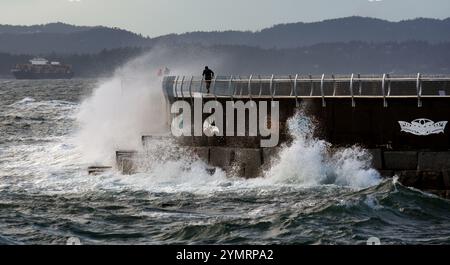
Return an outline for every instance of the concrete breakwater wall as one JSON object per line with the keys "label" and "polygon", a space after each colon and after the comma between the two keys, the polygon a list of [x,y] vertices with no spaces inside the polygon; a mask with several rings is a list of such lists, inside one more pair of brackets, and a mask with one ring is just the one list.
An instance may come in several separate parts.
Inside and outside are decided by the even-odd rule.
{"label": "concrete breakwater wall", "polygon": [[[372,167],[380,172],[381,176],[387,178],[397,176],[402,184],[436,194],[446,198],[450,198],[450,151],[397,151],[378,149],[368,149],[369,154],[372,156]],[[213,167],[218,167],[228,172],[232,171],[236,175],[246,178],[251,178],[262,177],[264,170],[268,170],[272,163],[278,159],[278,155],[281,149],[280,147],[272,148],[247,148],[215,146],[206,146],[200,147],[190,146],[191,155],[195,155],[208,164]],[[119,151],[115,154],[117,159],[116,164],[118,170],[125,174],[137,173],[136,159],[139,153],[134,151]]]}
{"label": "concrete breakwater wall", "polygon": [[[428,151],[391,151],[379,149],[367,149],[372,157],[372,167],[378,170],[382,176],[387,178],[397,176],[402,184],[413,187],[433,193],[443,197],[450,198],[450,151],[442,151],[438,152]],[[260,177],[263,170],[268,168],[273,160],[276,159],[280,148],[241,148],[219,147],[191,147],[197,155],[212,166],[220,167],[226,170],[237,169],[236,173],[245,178],[251,178]]]}
{"label": "concrete breakwater wall", "polygon": [[[163,83],[163,88],[167,104],[168,126],[176,115],[170,114],[170,107],[174,102],[183,101],[193,108],[195,100],[200,100],[202,109],[209,101],[225,106],[227,102],[252,102],[258,107],[260,102],[277,102],[279,106],[278,120],[269,122],[278,126],[279,142],[277,146],[263,149],[260,145],[262,137],[259,133],[252,137],[246,130],[246,136],[237,136],[225,134],[221,136],[183,136],[175,138],[178,145],[186,147],[212,167],[219,167],[227,171],[233,171],[240,176],[250,178],[261,176],[264,169],[269,167],[282,145],[289,145],[293,137],[287,126],[287,120],[299,111],[314,122],[313,138],[324,140],[331,144],[333,149],[354,146],[358,146],[368,150],[372,156],[372,165],[384,177],[398,176],[401,184],[432,192],[444,197],[450,197],[450,129],[448,125],[450,118],[450,77],[423,77],[419,74],[415,77],[358,77],[353,76],[339,78],[311,77],[302,79],[298,76],[261,78],[255,79],[251,76],[246,78],[224,77],[213,81],[210,93],[204,93],[203,80],[194,78],[166,77]],[[132,162],[136,152],[117,152],[117,168],[128,174],[136,169]],[[244,116],[247,125],[251,115],[247,111]],[[227,112],[223,112],[223,120],[227,120]],[[204,120],[211,114],[202,114]],[[237,119],[234,119],[234,129],[237,125]],[[194,120],[194,110],[191,115]]]}
{"label": "concrete breakwater wall", "polygon": [[[359,100],[357,105],[353,108],[348,99],[337,99],[329,100],[324,108],[321,99],[308,99],[302,101],[302,112],[316,122],[315,138],[327,140],[335,148],[346,147],[357,145],[367,149],[372,156],[372,165],[384,177],[398,176],[401,183],[405,185],[432,192],[444,197],[450,197],[450,135],[448,126],[438,128],[433,126],[435,122],[448,121],[450,117],[450,101],[446,99],[423,100],[421,108],[417,106],[417,99],[397,99],[389,101],[389,106],[385,107],[379,99],[367,99]],[[226,169],[237,165],[243,177],[249,178],[260,176],[262,170],[279,148],[258,148],[259,137],[182,137],[178,140],[184,145],[193,147],[208,164]],[[285,122],[296,112],[296,103],[291,99],[285,99],[280,102],[280,145],[290,141],[290,136]],[[404,121],[414,125],[413,121],[419,119],[418,128],[426,128],[427,122],[431,131],[418,132],[404,128],[400,122]]]}

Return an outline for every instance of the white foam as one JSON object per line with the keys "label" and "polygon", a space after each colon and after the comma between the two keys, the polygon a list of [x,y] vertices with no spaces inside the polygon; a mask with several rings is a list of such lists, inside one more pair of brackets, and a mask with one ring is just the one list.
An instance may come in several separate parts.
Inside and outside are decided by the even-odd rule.
{"label": "white foam", "polygon": [[26,97],[21,100],[14,103],[13,105],[18,104],[24,104],[32,102],[35,102],[35,99],[30,97]]}
{"label": "white foam", "polygon": [[314,123],[303,112],[299,112],[288,121],[291,135],[294,138],[292,143],[282,148],[279,157],[271,168],[265,174],[267,179],[276,183],[286,183],[297,184],[306,186],[326,184],[331,184],[361,188],[372,186],[378,184],[381,180],[379,173],[370,167],[371,157],[366,151],[358,147],[347,148],[338,150],[333,153],[331,150],[331,144],[313,137],[314,131]]}
{"label": "white foam", "polygon": [[[24,179],[21,183],[30,188],[45,192],[60,192],[64,193],[94,191],[105,189],[125,189],[172,192],[186,191],[208,193],[227,190],[239,191],[258,190],[265,192],[285,186],[304,188],[309,186],[334,185],[362,188],[378,184],[380,180],[379,174],[370,167],[370,156],[362,148],[354,147],[332,151],[330,143],[314,138],[314,123],[300,111],[289,122],[290,131],[294,139],[292,143],[283,147],[277,160],[272,165],[259,179],[247,180],[226,173],[219,169],[212,175],[208,173],[208,166],[197,158],[189,156],[175,144],[152,145],[146,151],[141,148],[141,135],[159,133],[166,130],[165,110],[160,79],[155,76],[157,68],[165,64],[165,60],[171,56],[165,51],[158,50],[136,60],[117,70],[114,77],[101,83],[91,96],[79,106],[69,106],[64,114],[69,116],[72,110],[79,109],[76,116],[79,129],[72,140],[69,136],[41,146],[16,146],[0,154],[3,156],[9,152],[8,158],[1,159],[9,163],[8,167],[2,169],[5,175],[13,173],[28,175],[34,175],[33,179]],[[88,164],[98,164],[113,165],[115,151],[120,149],[140,149],[141,153],[141,173],[130,176],[124,176],[114,171],[98,176],[88,176],[86,170]],[[197,68],[205,63],[189,64],[179,63],[171,68],[179,73],[194,72],[193,68]],[[33,99],[25,98],[22,103],[33,102]],[[57,105],[63,102],[53,102]]]}
{"label": "white foam", "polygon": [[[80,129],[76,136],[77,142],[82,151],[85,161],[100,163],[109,163],[113,161],[114,152],[118,149],[136,149],[140,147],[140,140],[142,135],[153,134],[160,134],[170,130],[167,126],[165,100],[163,94],[161,78],[156,75],[158,68],[169,66],[172,75],[193,75],[200,75],[206,62],[214,63],[215,68],[220,64],[220,56],[207,55],[197,58],[191,54],[187,54],[183,57],[176,56],[173,51],[166,48],[156,47],[148,53],[130,62],[118,69],[113,77],[103,82],[96,88],[91,96],[83,102],[77,115],[77,119]],[[202,54],[199,49],[198,54]]]}

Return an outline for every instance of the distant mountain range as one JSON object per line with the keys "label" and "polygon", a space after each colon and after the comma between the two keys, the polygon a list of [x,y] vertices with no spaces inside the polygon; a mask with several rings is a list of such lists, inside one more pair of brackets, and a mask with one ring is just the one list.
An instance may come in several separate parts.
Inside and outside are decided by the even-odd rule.
{"label": "distant mountain range", "polygon": [[90,30],[95,27],[81,26],[77,26],[61,23],[48,23],[50,24],[38,25],[27,26],[7,25],[0,25],[0,34],[28,34],[45,33],[68,34],[77,32]]}
{"label": "distant mountain range", "polygon": [[152,38],[145,37],[139,34],[117,28],[76,26],[59,23],[55,23],[43,25],[25,26],[0,25],[0,52],[18,54],[47,54],[51,53],[62,54],[87,53],[97,53],[105,49],[111,49],[129,47],[151,47],[157,43],[166,44],[200,44],[204,46],[219,45],[238,45],[256,47],[266,49],[276,48],[281,49],[303,47],[323,43],[332,43],[358,41],[369,42],[373,43],[414,41],[424,41],[434,44],[444,42],[450,42],[450,18],[443,20],[419,18],[412,20],[393,22],[373,18],[355,17],[348,17],[312,23],[294,23],[277,25],[257,32],[237,31],[211,32],[195,32],[180,34],[173,34]]}
{"label": "distant mountain range", "polygon": [[211,65],[217,73],[241,75],[250,74],[276,74],[297,73],[306,74],[337,73],[382,73],[403,74],[420,73],[446,74],[450,73],[450,19],[440,20],[422,18],[398,22],[391,22],[378,19],[358,17],[349,17],[314,23],[297,23],[278,25],[256,32],[235,31],[215,32],[194,32],[182,34],[172,34],[154,38],[150,38],[118,28],[76,26],[59,23],[31,26],[18,26],[0,25],[0,77],[11,78],[10,70],[14,65],[26,62],[33,57],[40,55],[50,60],[59,61],[73,65],[76,77],[89,77],[108,76],[129,60],[153,51],[157,51],[146,62],[150,70],[151,66],[165,65],[172,69],[184,69],[191,66],[193,73],[200,71],[204,65]]}
{"label": "distant mountain range", "polygon": [[338,19],[328,20],[312,23],[301,23],[281,24],[254,33],[250,32],[231,31],[221,32],[195,32],[178,35],[173,35],[163,36],[158,39],[195,43],[199,42],[205,45],[222,44],[257,46],[263,48],[294,48],[322,43],[328,43],[358,41],[373,42],[377,43],[384,42],[400,42],[414,40],[435,43],[450,41],[450,18],[444,20],[428,19],[421,18],[398,22],[391,22],[379,19],[360,17],[348,17]]}
{"label": "distant mountain range", "polygon": [[0,52],[19,54],[45,54],[54,53],[63,54],[86,53],[97,53],[105,49],[111,49],[129,47],[145,47],[151,44],[153,40],[131,32],[117,28],[97,27],[81,27],[69,25],[61,23],[55,23],[39,26],[18,26],[0,25]]}

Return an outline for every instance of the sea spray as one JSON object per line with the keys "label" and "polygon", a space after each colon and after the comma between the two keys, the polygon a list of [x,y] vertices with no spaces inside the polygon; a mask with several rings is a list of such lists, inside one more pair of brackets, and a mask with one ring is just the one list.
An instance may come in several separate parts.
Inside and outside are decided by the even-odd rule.
{"label": "sea spray", "polygon": [[83,152],[85,159],[93,163],[112,160],[114,153],[117,149],[136,149],[140,143],[140,137],[147,133],[161,131],[164,125],[164,115],[162,115],[162,97],[159,90],[150,88],[158,85],[145,77],[123,78],[124,73],[119,70],[118,75],[102,84],[93,93],[92,97],[83,102],[77,117],[80,126],[80,130],[76,137],[79,145]]}
{"label": "sea spray", "polygon": [[[92,96],[83,102],[77,115],[77,120],[80,128],[75,137],[77,145],[81,150],[85,162],[113,164],[115,151],[119,149],[126,150],[137,150],[143,153],[141,135],[167,133],[167,126],[165,102],[161,86],[161,78],[156,76],[157,69],[169,62],[173,74],[195,73],[199,69],[199,65],[205,64],[209,60],[219,64],[221,58],[196,58],[190,53],[182,60],[173,58],[171,51],[163,48],[156,48],[149,53],[130,62],[117,70],[112,78],[104,82],[93,92]],[[360,147],[354,147],[334,150],[329,142],[314,138],[314,122],[303,112],[299,112],[289,120],[289,128],[293,141],[282,148],[280,156],[267,171],[256,180],[248,181],[251,185],[282,184],[309,186],[328,184],[356,187],[366,187],[380,183],[379,173],[370,167],[370,155]],[[152,181],[163,183],[168,180],[191,182],[199,179],[204,182],[214,178],[207,174],[207,165],[199,159],[169,155],[162,156],[157,153],[140,161],[141,166],[147,163],[140,172]],[[188,155],[185,151],[174,150],[173,143],[167,146],[159,146],[159,150],[166,150],[166,154],[172,152]],[[217,169],[220,180],[226,173]],[[239,177],[231,172],[227,172],[229,178]],[[197,179],[195,175],[202,175]]]}
{"label": "sea spray", "polygon": [[379,173],[371,167],[371,155],[361,147],[355,146],[348,148],[335,148],[329,143],[314,136],[315,129],[315,122],[301,110],[288,120],[289,132],[293,140],[289,143],[282,146],[278,157],[272,162],[272,166],[258,178],[251,180],[242,179],[238,174],[239,170],[224,172],[219,168],[215,168],[215,173],[211,174],[208,165],[193,153],[189,147],[181,146],[173,139],[153,139],[147,142],[135,161],[138,165],[140,174],[131,178],[126,178],[125,182],[137,188],[152,189],[157,186],[164,189],[177,187],[186,190],[211,190],[222,189],[226,182],[230,189],[265,188],[272,186],[281,186],[285,185],[303,187],[331,184],[356,188],[364,188],[379,184],[381,180]]}
{"label": "sea spray", "polygon": [[371,156],[367,151],[359,147],[355,146],[348,148],[344,148],[333,151],[331,144],[323,140],[318,139],[314,137],[315,123],[301,110],[288,120],[288,124],[289,132],[293,139],[291,143],[284,145],[272,166],[265,174],[266,179],[275,183],[297,184],[307,186],[311,186],[325,184],[332,184],[362,188],[372,186],[378,184],[381,178],[378,172],[370,167],[371,161]]}
{"label": "sea spray", "polygon": [[141,173],[136,175],[131,178],[127,177],[124,182],[135,187],[152,190],[157,187],[164,190],[178,188],[184,190],[210,192],[223,189],[226,185],[230,190],[237,190],[259,188],[265,189],[283,186],[298,187],[309,187],[330,184],[355,188],[364,188],[378,184],[382,181],[379,173],[371,167],[371,155],[361,147],[355,146],[348,148],[335,149],[331,144],[314,136],[315,122],[303,112],[299,111],[288,121],[289,131],[294,141],[281,147],[280,155],[272,163],[272,167],[256,179],[246,180],[237,174],[238,170],[225,172],[217,167],[212,175],[209,166],[192,152],[189,147],[181,146],[173,139],[153,139],[145,144],[145,148],[139,154],[136,162],[139,166]]}
{"label": "sea spray", "polygon": [[203,161],[188,147],[181,146],[172,138],[166,138],[164,139],[154,139],[146,141],[143,151],[138,154],[135,162],[142,173],[139,177],[141,177],[140,184],[146,184],[142,186],[160,185],[176,187],[190,187],[195,189],[200,187],[207,187],[211,188],[228,181],[225,172],[218,168],[214,169],[212,173],[210,167]]}
{"label": "sea spray", "polygon": [[205,53],[201,49],[183,52],[174,48],[166,48],[157,46],[149,52],[133,60],[116,70],[113,77],[103,82],[94,90],[93,94],[82,103],[76,117],[79,127],[75,137],[76,143],[83,155],[85,161],[90,163],[105,164],[113,164],[114,152],[118,149],[127,150],[140,148],[142,135],[157,134],[168,131],[167,124],[165,102],[162,87],[162,77],[157,75],[158,69],[165,66],[169,67],[172,75],[200,75],[204,65],[211,65],[220,69],[222,58],[211,53]]}

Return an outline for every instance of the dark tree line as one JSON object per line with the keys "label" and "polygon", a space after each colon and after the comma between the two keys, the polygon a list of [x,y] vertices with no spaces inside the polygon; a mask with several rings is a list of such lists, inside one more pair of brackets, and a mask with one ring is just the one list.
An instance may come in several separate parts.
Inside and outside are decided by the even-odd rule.
{"label": "dark tree line", "polygon": [[[403,42],[372,43],[364,42],[329,43],[291,49],[265,49],[247,46],[235,45],[203,46],[192,44],[176,44],[163,46],[167,54],[162,58],[165,65],[170,66],[176,65],[181,62],[196,64],[200,61],[209,60],[213,61],[214,58],[221,58],[221,63],[215,66],[216,72],[223,74],[281,74],[300,73],[304,74],[339,73],[355,73],[368,74],[377,73],[408,74],[417,72],[439,74],[450,74],[450,42],[435,44],[417,41]],[[54,53],[40,54],[50,60],[54,60],[73,65],[74,70],[77,77],[91,77],[106,76],[112,74],[115,69],[130,60],[152,50],[152,47],[142,48],[134,48],[130,47],[102,51],[96,54],[65,54],[59,55]],[[0,53],[0,76],[6,77],[10,76],[10,70],[15,64],[27,62],[33,55],[13,55],[5,53]],[[198,65],[198,69],[202,69],[203,65]]]}

